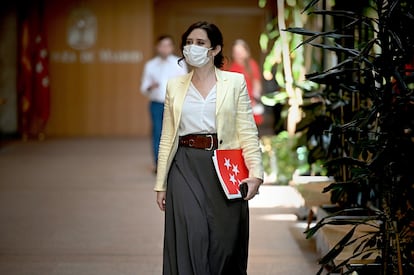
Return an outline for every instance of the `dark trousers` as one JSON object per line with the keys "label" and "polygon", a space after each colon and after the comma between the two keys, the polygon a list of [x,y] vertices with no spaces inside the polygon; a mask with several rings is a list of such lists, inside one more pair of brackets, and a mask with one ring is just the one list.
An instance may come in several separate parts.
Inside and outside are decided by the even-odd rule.
{"label": "dark trousers", "polygon": [[163,269],[163,275],[247,275],[249,227],[249,215],[248,202],[243,200],[228,200],[225,196],[216,174],[212,159],[213,151],[183,147],[179,147],[169,172],[166,199]]}
{"label": "dark trousers", "polygon": [[153,153],[154,163],[155,167],[157,165],[158,157],[159,146],[161,135],[162,125],[164,106],[164,104],[159,102],[154,102],[154,101],[150,103],[150,110],[152,125],[152,137]]}

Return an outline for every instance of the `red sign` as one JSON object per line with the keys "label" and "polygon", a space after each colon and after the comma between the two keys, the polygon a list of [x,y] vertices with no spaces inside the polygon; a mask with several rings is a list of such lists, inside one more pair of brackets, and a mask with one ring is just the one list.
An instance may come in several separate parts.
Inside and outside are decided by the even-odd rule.
{"label": "red sign", "polygon": [[241,198],[241,194],[239,190],[239,186],[244,179],[248,178],[249,173],[247,168],[245,164],[241,149],[237,149],[233,150],[215,150],[213,158],[213,162],[215,166],[217,174],[227,198],[230,199]]}

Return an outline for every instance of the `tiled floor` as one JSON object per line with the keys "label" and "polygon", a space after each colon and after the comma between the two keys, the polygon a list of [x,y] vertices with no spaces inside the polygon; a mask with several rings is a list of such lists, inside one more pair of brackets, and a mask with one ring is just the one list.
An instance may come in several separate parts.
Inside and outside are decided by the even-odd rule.
{"label": "tiled floor", "polygon": [[[150,141],[145,139],[68,139],[64,140],[48,140],[44,142],[10,143],[0,148],[0,275],[144,275],[161,274],[163,215],[155,206],[155,195],[151,189],[155,178],[151,173]],[[315,274],[318,269],[314,242],[303,238],[303,222],[296,221],[295,211],[301,203],[301,197],[290,187],[264,185],[261,190],[261,194],[251,201],[251,230],[249,268],[249,275],[284,274],[293,275]]]}

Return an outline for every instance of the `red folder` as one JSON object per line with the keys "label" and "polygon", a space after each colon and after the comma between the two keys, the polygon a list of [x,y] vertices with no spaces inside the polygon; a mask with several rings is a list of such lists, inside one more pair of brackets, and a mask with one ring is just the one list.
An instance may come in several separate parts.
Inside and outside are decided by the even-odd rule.
{"label": "red folder", "polygon": [[214,165],[219,179],[223,189],[228,199],[232,199],[241,198],[241,194],[239,190],[239,186],[244,179],[248,178],[249,173],[244,160],[241,149],[225,150],[221,150],[219,149],[214,151],[213,160]]}

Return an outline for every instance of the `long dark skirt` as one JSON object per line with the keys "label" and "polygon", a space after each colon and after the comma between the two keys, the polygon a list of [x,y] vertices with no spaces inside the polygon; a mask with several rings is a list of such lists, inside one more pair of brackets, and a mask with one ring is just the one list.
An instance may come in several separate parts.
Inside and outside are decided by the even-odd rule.
{"label": "long dark skirt", "polygon": [[222,190],[211,159],[214,152],[183,147],[179,147],[169,173],[167,187],[165,221],[165,231],[163,269],[163,275],[245,275],[247,267],[249,229],[249,220],[248,203],[243,200],[227,200]]}

